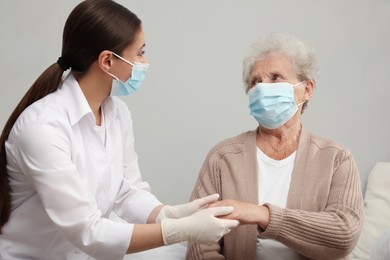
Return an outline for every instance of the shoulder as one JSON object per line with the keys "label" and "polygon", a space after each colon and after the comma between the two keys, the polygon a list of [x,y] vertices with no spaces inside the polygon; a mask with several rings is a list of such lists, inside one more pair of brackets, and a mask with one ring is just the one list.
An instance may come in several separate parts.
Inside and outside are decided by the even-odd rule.
{"label": "shoulder", "polygon": [[52,94],[49,95],[34,103],[25,109],[21,114],[15,123],[13,130],[15,131],[20,130],[26,128],[32,128],[40,126],[50,125],[54,127],[58,126],[61,127],[69,124],[68,115],[67,117],[66,109],[61,105],[61,101]]}
{"label": "shoulder", "polygon": [[308,136],[310,150],[314,151],[317,153],[327,154],[332,156],[333,157],[337,157],[340,159],[344,159],[349,157],[352,158],[352,155],[349,149],[347,148],[342,144],[336,141],[329,138],[318,135],[313,133],[307,132],[306,131],[307,138]]}
{"label": "shoulder", "polygon": [[212,148],[209,153],[208,156],[210,158],[220,159],[224,157],[228,154],[238,154],[245,153],[248,151],[248,147],[252,144],[256,137],[256,130],[252,130],[254,131],[247,131],[233,137],[228,138],[223,140],[218,143],[213,147]]}
{"label": "shoulder", "polygon": [[[56,129],[60,131],[65,128],[69,125],[69,120],[67,115],[66,110],[61,100],[58,96],[56,92],[54,92],[35,102],[25,109],[20,115],[16,121],[11,131],[10,136],[16,136],[22,133],[29,132],[34,130],[34,134],[38,134],[43,133],[43,129],[48,128]],[[38,131],[42,129],[42,132]]]}

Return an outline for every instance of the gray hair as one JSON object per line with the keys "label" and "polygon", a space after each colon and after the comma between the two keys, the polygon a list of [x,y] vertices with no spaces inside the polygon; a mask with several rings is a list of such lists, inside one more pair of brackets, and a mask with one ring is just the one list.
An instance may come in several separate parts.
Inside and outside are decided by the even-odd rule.
{"label": "gray hair", "polygon": [[271,54],[281,54],[289,60],[293,66],[295,70],[299,80],[312,80],[316,86],[317,81],[318,67],[314,50],[307,44],[291,35],[282,33],[273,33],[257,41],[252,45],[243,62],[243,78],[245,85],[245,90],[248,91],[251,86],[250,77],[252,67],[260,60]]}

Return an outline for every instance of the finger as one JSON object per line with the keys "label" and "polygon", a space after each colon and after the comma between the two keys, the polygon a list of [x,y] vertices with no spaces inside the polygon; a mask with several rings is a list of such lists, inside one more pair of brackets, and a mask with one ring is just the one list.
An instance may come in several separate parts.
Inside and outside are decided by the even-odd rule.
{"label": "finger", "polygon": [[209,206],[207,207],[213,207],[224,206],[224,205],[223,201],[216,201],[207,205]]}
{"label": "finger", "polygon": [[218,216],[219,219],[235,219],[235,218],[234,214],[226,214],[228,215]]}
{"label": "finger", "polygon": [[196,200],[195,201],[199,208],[201,208],[209,204],[210,203],[217,201],[219,197],[219,194],[215,193],[217,194],[213,194]]}
{"label": "finger", "polygon": [[237,220],[231,220],[225,219],[221,219],[221,220],[228,229],[231,229],[238,226],[241,223]]}
{"label": "finger", "polygon": [[210,212],[215,216],[220,216],[229,214],[233,212],[234,211],[234,207],[230,206],[222,206],[220,207],[216,207],[205,209]]}

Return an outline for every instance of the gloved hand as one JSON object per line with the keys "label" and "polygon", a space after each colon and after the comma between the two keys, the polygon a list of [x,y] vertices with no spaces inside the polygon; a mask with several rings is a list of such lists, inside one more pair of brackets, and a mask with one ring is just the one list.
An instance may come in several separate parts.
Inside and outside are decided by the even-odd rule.
{"label": "gloved hand", "polygon": [[167,205],[163,206],[156,218],[156,223],[160,223],[162,219],[171,218],[175,219],[185,217],[191,215],[199,210],[204,208],[205,207],[210,203],[217,201],[219,197],[219,194],[214,194],[198,199],[197,199],[189,203],[173,206]]}
{"label": "gloved hand", "polygon": [[229,233],[231,229],[239,225],[239,221],[236,220],[222,219],[216,217],[233,213],[234,208],[229,206],[223,206],[211,208],[203,209],[189,216],[177,219],[173,219],[167,218],[162,220],[161,224],[163,240],[165,245],[169,245],[183,241],[191,241],[206,244],[214,243],[221,239],[225,234]]}

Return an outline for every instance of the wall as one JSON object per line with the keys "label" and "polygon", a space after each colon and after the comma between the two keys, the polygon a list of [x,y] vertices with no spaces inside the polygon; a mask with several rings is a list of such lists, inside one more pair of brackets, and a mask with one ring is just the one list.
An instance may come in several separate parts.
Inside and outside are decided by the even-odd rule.
{"label": "wall", "polygon": [[[255,121],[249,116],[247,98],[244,93],[241,79],[242,59],[250,44],[260,36],[277,31],[287,32],[307,41],[317,50],[320,68],[320,81],[310,105],[302,120],[306,129],[336,140],[350,149],[356,158],[364,187],[367,175],[377,161],[390,161],[390,122],[388,114],[390,110],[390,85],[388,77],[390,66],[390,0],[371,0],[317,1],[305,0],[243,1],[223,0],[205,1],[153,0],[133,1],[120,0],[120,2],[138,15],[143,21],[146,38],[146,54],[151,64],[146,81],[140,90],[132,96],[124,98],[132,112],[135,128],[136,146],[144,179],[150,182],[153,191],[164,203],[181,203],[187,201],[202,163],[210,148],[221,140],[256,127]],[[67,15],[79,1],[53,1],[47,0],[21,1],[1,0],[0,7],[1,62],[0,66],[1,88],[0,105],[0,126],[3,127],[12,110],[38,75],[60,56],[62,31]]]}

